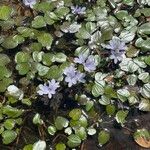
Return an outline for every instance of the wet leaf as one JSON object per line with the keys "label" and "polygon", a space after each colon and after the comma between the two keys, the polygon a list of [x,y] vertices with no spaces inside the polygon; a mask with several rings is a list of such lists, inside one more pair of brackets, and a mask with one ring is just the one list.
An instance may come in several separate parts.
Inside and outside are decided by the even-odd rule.
{"label": "wet leaf", "polygon": [[128,114],[128,111],[119,110],[116,114],[115,118],[117,122],[121,124],[123,127],[123,124],[127,121],[125,120]]}
{"label": "wet leaf", "polygon": [[72,134],[68,137],[68,140],[67,145],[71,148],[73,148],[79,146],[81,144],[81,140],[78,135]]}
{"label": "wet leaf", "polygon": [[45,48],[49,49],[51,48],[52,40],[53,42],[53,37],[48,33],[41,33],[37,38],[39,43],[41,43],[43,47],[47,47]]}
{"label": "wet leaf", "polygon": [[17,133],[15,131],[11,130],[6,130],[2,133],[2,137],[3,139],[2,140],[4,144],[9,144],[15,140],[17,136]]}
{"label": "wet leaf", "polygon": [[8,20],[10,17],[12,12],[12,8],[11,8],[8,6],[0,6],[0,19],[3,20]]}
{"label": "wet leaf", "polygon": [[69,112],[69,116],[74,120],[79,120],[80,116],[81,118],[81,113],[82,113],[80,109],[74,109]]}
{"label": "wet leaf", "polygon": [[49,126],[48,128],[48,132],[50,135],[54,135],[56,132],[57,131],[55,126]]}
{"label": "wet leaf", "polygon": [[110,134],[107,130],[103,130],[99,132],[98,137],[98,141],[101,146],[102,146],[108,142],[110,138]]}
{"label": "wet leaf", "polygon": [[55,125],[58,130],[62,130],[62,129],[67,127],[69,123],[68,119],[64,118],[65,117],[58,116],[55,121]]}
{"label": "wet leaf", "polygon": [[56,150],[66,150],[66,145],[63,143],[58,143],[56,146]]}
{"label": "wet leaf", "polygon": [[40,114],[39,113],[35,114],[35,116],[33,118],[33,123],[38,125],[42,125],[43,124],[43,120],[41,118]]}
{"label": "wet leaf", "polygon": [[32,22],[32,27],[35,28],[41,28],[46,26],[46,24],[43,16],[36,16]]}

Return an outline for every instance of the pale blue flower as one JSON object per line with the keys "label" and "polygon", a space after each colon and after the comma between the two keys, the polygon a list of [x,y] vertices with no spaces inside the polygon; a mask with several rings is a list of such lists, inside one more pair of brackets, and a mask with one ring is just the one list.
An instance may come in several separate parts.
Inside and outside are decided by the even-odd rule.
{"label": "pale blue flower", "polygon": [[75,14],[81,15],[85,14],[86,7],[75,6],[71,6],[72,13]]}
{"label": "pale blue flower", "polygon": [[112,50],[111,51],[110,59],[113,59],[115,64],[119,61],[121,61],[124,57],[125,59],[125,51],[127,47],[125,44],[125,42],[124,42],[119,38],[114,36],[112,39],[113,40],[110,40],[108,45],[102,45],[104,48]]}
{"label": "pale blue flower", "polygon": [[74,58],[74,61],[75,63],[84,64],[87,58],[85,55],[81,54],[77,57],[79,58]]}
{"label": "pale blue flower", "polygon": [[76,63],[82,64],[84,66],[84,70],[89,72],[93,72],[96,68],[96,66],[95,59],[93,55],[91,55],[87,57],[82,54],[80,54],[77,59],[76,57],[74,60],[75,64]]}
{"label": "pale blue flower", "polygon": [[44,85],[40,84],[39,86],[39,90],[36,92],[40,95],[48,95],[49,98],[52,98],[52,94],[53,96],[56,92],[56,90],[59,86],[60,88],[59,83],[60,82],[56,82],[53,78],[50,82],[49,80],[47,85],[46,82]]}
{"label": "pale blue flower", "polygon": [[29,6],[30,8],[34,8],[33,7],[37,2],[37,0],[23,0],[24,5]]}
{"label": "pale blue flower", "polygon": [[93,72],[96,68],[95,59],[93,55],[92,55],[88,56],[88,57],[86,61],[83,65],[84,65],[84,69],[89,72]]}
{"label": "pale blue flower", "polygon": [[85,74],[83,73],[81,73],[75,69],[77,68],[73,67],[75,66],[71,64],[71,65],[64,70],[64,74],[66,75],[65,79],[65,83],[66,81],[68,83],[68,87],[72,87],[70,86],[77,84],[77,82],[82,82],[83,83],[86,81],[84,80]]}

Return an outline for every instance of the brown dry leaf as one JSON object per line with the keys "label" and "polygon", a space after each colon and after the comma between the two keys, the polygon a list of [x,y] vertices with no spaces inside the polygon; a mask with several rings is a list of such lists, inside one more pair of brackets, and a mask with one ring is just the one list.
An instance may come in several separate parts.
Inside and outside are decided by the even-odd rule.
{"label": "brown dry leaf", "polygon": [[145,148],[150,148],[150,140],[148,139],[143,138],[145,137],[140,137],[135,140],[137,144]]}

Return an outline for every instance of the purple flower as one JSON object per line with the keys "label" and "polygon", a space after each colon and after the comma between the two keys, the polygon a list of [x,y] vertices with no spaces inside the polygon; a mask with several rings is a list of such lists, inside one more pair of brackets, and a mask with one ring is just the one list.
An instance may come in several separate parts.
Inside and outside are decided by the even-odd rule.
{"label": "purple flower", "polygon": [[33,4],[34,5],[38,2],[35,0],[23,0],[24,5],[29,6],[31,8],[33,8]]}
{"label": "purple flower", "polygon": [[87,57],[82,54],[80,54],[79,57],[74,59],[74,62],[77,63],[82,64],[84,66],[84,70],[90,72],[94,71],[96,68],[95,60],[93,55],[91,55]]}
{"label": "purple flower", "polygon": [[124,57],[125,59],[125,51],[127,47],[125,44],[125,42],[124,42],[119,38],[114,36],[112,39],[113,40],[110,40],[108,45],[102,45],[104,48],[112,50],[111,51],[110,59],[113,59],[115,64],[119,61],[121,61]]}
{"label": "purple flower", "polygon": [[39,86],[39,90],[36,92],[40,95],[48,95],[49,98],[52,98],[52,95],[56,93],[56,90],[59,86],[60,88],[59,83],[60,82],[56,82],[53,78],[51,81],[48,81],[48,85],[45,83],[44,85],[40,84]]}
{"label": "purple flower", "polygon": [[77,84],[77,82],[82,82],[83,83],[86,81],[84,80],[85,74],[83,73],[81,73],[75,69],[77,68],[73,67],[75,66],[71,64],[71,65],[64,70],[64,74],[66,75],[65,79],[65,83],[66,81],[68,83],[68,87],[72,87],[70,86]]}
{"label": "purple flower", "polygon": [[86,7],[72,6],[71,5],[71,9],[73,14],[77,14],[80,15],[85,14]]}

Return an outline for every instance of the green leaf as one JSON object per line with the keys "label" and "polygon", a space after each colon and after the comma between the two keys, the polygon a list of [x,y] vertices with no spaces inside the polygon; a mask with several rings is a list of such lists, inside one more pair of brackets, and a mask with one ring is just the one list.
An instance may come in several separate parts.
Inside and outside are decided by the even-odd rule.
{"label": "green leaf", "polygon": [[109,104],[111,105],[107,105],[106,107],[106,111],[108,115],[113,115],[115,113],[116,109],[115,105]]}
{"label": "green leaf", "polygon": [[15,56],[15,61],[18,63],[28,62],[30,58],[30,54],[26,52],[18,52]]}
{"label": "green leaf", "polygon": [[3,109],[3,114],[7,115],[7,116],[12,118],[16,118],[20,116],[21,116],[24,111],[23,109],[19,109],[12,107],[8,105],[6,106],[4,106]]}
{"label": "green leaf", "polygon": [[80,109],[73,109],[73,110],[69,112],[69,116],[74,120],[79,120],[80,116],[81,118],[81,113],[82,113]]}
{"label": "green leaf", "polygon": [[144,72],[140,74],[139,74],[138,78],[144,82],[145,83],[149,82],[150,80],[150,76],[148,72]]}
{"label": "green leaf", "polygon": [[13,119],[7,119],[4,123],[4,127],[9,130],[12,130],[14,128],[15,124],[15,120]]}
{"label": "green leaf", "polygon": [[87,138],[87,134],[85,128],[84,127],[80,127],[75,129],[75,134],[79,136],[81,140],[85,140]]}
{"label": "green leaf", "polygon": [[36,65],[36,68],[38,71],[39,76],[44,76],[48,73],[49,69],[50,68],[39,63]]}
{"label": "green leaf", "polygon": [[12,8],[8,6],[0,6],[0,19],[3,20],[8,20],[10,18],[12,10]]}
{"label": "green leaf", "polygon": [[74,134],[71,134],[68,138],[68,140],[67,145],[71,148],[72,148],[79,146],[81,144],[81,140],[79,136]]}
{"label": "green leaf", "polygon": [[130,92],[126,89],[120,89],[118,90],[117,91],[117,95],[119,99],[123,102],[125,102],[130,95]]}
{"label": "green leaf", "polygon": [[57,131],[55,126],[49,126],[48,128],[48,132],[50,135],[54,135],[56,132]]}
{"label": "green leaf", "polygon": [[102,146],[108,142],[110,138],[110,135],[108,131],[107,130],[103,130],[99,132],[98,137],[98,141],[101,146]]}
{"label": "green leaf", "polygon": [[2,134],[2,140],[4,144],[9,144],[13,142],[16,138],[17,137],[17,133],[15,131],[11,130],[5,130]]}
{"label": "green leaf", "polygon": [[10,37],[5,38],[2,44],[3,47],[7,49],[12,49],[18,46],[18,42],[14,39],[13,40],[13,36],[8,36]]}
{"label": "green leaf", "polygon": [[150,23],[149,22],[144,24],[143,24],[139,27],[138,32],[141,34],[148,34],[149,36],[150,32]]}
{"label": "green leaf", "polygon": [[102,85],[97,83],[96,82],[92,88],[92,93],[94,97],[98,97],[103,94],[104,94],[104,89]]}
{"label": "green leaf", "polygon": [[139,104],[139,110],[146,111],[150,111],[150,100],[148,99],[146,99],[142,98],[141,102]]}
{"label": "green leaf", "polygon": [[54,65],[50,67],[49,70],[45,76],[46,78],[51,79],[57,79],[61,77],[63,72],[62,71],[58,66]]}
{"label": "green leaf", "polygon": [[34,51],[32,54],[33,60],[36,62],[41,62],[42,61],[42,57],[44,53],[43,51],[39,52],[38,51]]}
{"label": "green leaf", "polygon": [[103,95],[102,95],[100,100],[99,98],[99,103],[102,105],[109,105],[110,104],[110,100],[107,96]]}
{"label": "green leaf", "polygon": [[125,111],[121,110],[117,112],[115,118],[118,123],[120,123],[123,127],[123,125],[126,121],[125,120],[128,114],[128,111]]}
{"label": "green leaf", "polygon": [[144,96],[142,97],[149,98],[150,98],[150,83],[146,83],[148,84],[144,84],[144,85],[141,89],[141,94]]}
{"label": "green leaf", "polygon": [[41,43],[43,47],[47,47],[45,48],[49,49],[51,48],[52,40],[53,42],[53,37],[48,33],[41,33],[37,38],[39,43]]}
{"label": "green leaf", "polygon": [[12,72],[8,70],[5,66],[0,66],[0,72],[1,72],[0,76],[0,80],[4,79],[6,77],[7,78],[11,76]]}
{"label": "green leaf", "polygon": [[61,53],[57,53],[54,58],[55,58],[55,61],[61,63],[66,62],[67,56],[65,54]]}
{"label": "green leaf", "polygon": [[36,16],[32,22],[32,27],[35,28],[41,28],[46,26],[46,24],[43,16]]}
{"label": "green leaf", "polygon": [[6,65],[10,62],[10,58],[5,54],[0,54],[0,66],[2,66]]}
{"label": "green leaf", "polygon": [[22,149],[25,150],[33,150],[33,145],[31,144],[27,145]]}
{"label": "green leaf", "polygon": [[134,74],[130,75],[128,75],[127,80],[128,84],[134,86],[136,84],[137,80],[137,76]]}
{"label": "green leaf", "polygon": [[66,150],[66,145],[63,143],[58,143],[56,146],[56,150]]}
{"label": "green leaf", "polygon": [[39,113],[36,113],[33,119],[33,123],[38,125],[42,125],[43,123],[43,119],[42,121],[41,117]]}
{"label": "green leaf", "polygon": [[13,80],[10,78],[5,78],[2,80],[0,80],[0,92],[4,92],[11,83],[13,83]]}
{"label": "green leaf", "polygon": [[55,121],[55,125],[58,130],[62,130],[62,129],[67,127],[69,123],[68,119],[64,118],[65,117],[58,116]]}
{"label": "green leaf", "polygon": [[69,13],[70,9],[67,7],[60,7],[58,8],[57,8],[55,12],[57,16],[58,17],[62,19]]}
{"label": "green leaf", "polygon": [[50,53],[44,53],[42,57],[42,61],[44,65],[50,66],[52,63],[53,62],[55,62],[55,55]]}
{"label": "green leaf", "polygon": [[20,63],[16,65],[16,71],[17,69],[20,75],[24,75],[28,73],[30,70],[30,66],[31,68],[30,64],[25,62],[26,63]]}

